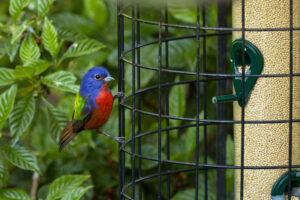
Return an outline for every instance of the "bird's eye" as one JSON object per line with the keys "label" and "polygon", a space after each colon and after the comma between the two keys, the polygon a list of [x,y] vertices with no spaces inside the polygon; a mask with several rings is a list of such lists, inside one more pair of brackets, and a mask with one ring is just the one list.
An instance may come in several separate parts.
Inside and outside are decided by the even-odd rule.
{"label": "bird's eye", "polygon": [[95,75],[95,80],[101,80],[102,78],[103,77],[99,75]]}

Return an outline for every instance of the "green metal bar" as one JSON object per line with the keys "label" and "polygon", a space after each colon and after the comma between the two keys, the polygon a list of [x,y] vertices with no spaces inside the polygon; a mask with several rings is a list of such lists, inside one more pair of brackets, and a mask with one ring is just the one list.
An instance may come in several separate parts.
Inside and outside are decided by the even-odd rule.
{"label": "green metal bar", "polygon": [[212,102],[214,103],[218,103],[225,102],[235,101],[239,100],[239,97],[238,96],[234,94],[229,94],[231,95],[217,96],[212,98]]}

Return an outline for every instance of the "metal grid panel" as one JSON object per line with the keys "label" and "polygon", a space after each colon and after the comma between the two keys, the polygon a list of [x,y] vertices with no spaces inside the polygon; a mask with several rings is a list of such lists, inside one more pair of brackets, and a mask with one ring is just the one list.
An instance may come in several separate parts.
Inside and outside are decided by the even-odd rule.
{"label": "metal grid panel", "polygon": [[[219,0],[218,9],[218,19],[219,27],[207,27],[205,5],[197,1],[196,5],[197,15],[197,24],[193,26],[189,25],[169,24],[168,17],[168,8],[165,3],[160,6],[157,22],[140,18],[141,9],[139,3],[125,4],[123,0],[118,0],[118,41],[119,49],[118,53],[119,79],[119,91],[125,93],[125,69],[125,64],[131,65],[132,75],[132,90],[124,99],[119,101],[119,136],[125,136],[125,110],[131,111],[131,137],[127,139],[125,144],[119,146],[120,150],[119,159],[119,187],[120,199],[142,199],[142,182],[156,177],[158,190],[157,199],[161,199],[162,178],[167,176],[167,199],[171,199],[170,179],[171,175],[181,172],[195,172],[195,199],[198,199],[199,185],[204,184],[204,197],[208,200],[208,183],[207,170],[217,169],[217,199],[225,199],[225,169],[231,169],[240,170],[240,199],[244,199],[244,170],[251,169],[289,169],[288,199],[291,199],[291,169],[300,167],[300,165],[292,165],[292,124],[300,121],[300,119],[293,119],[293,76],[300,76],[298,73],[293,73],[293,31],[300,30],[300,27],[293,27],[293,0],[290,0],[290,28],[245,28],[245,0],[241,0],[242,7],[241,18],[241,28],[226,28],[226,7]],[[245,107],[242,106],[240,120],[225,120],[225,114],[226,106],[221,104],[217,106],[217,119],[207,119],[207,82],[218,82],[217,95],[223,95],[226,89],[226,80],[231,80],[235,77],[242,77],[242,102],[245,102],[245,87],[244,82],[247,77],[259,77],[263,78],[278,77],[289,77],[289,120],[245,120]],[[245,33],[249,31],[288,31],[290,35],[290,47],[289,74],[275,74],[249,75],[245,74],[245,52],[242,50],[242,75],[226,74],[226,37],[234,31],[242,31],[242,49],[245,49]],[[289,160],[287,166],[244,166],[245,124],[274,124],[277,123],[289,123]],[[195,151],[195,162],[186,162],[170,160],[170,131],[187,128],[196,126],[196,136],[195,141],[199,141],[199,130],[203,127],[204,141],[204,160],[202,164],[199,159],[199,142],[196,142]],[[196,112],[196,118],[192,118],[169,115],[169,91],[171,87],[180,84],[195,84]],[[180,71],[169,68],[169,42],[184,39],[196,39],[196,71]],[[239,166],[225,164],[225,141],[224,136],[227,125],[241,124],[241,162]],[[217,147],[222,153],[217,155],[217,165],[207,163],[207,129],[208,125],[218,125],[217,132]],[[206,37],[218,37],[217,68],[217,73],[210,73],[206,71]],[[157,67],[151,66],[145,66],[141,64],[141,53],[140,48],[154,44],[158,45]],[[141,107],[141,95],[152,90],[158,90],[158,108],[157,112],[144,111]],[[142,137],[157,134],[157,158],[142,155]],[[158,77],[158,85],[146,88],[141,88],[141,69],[155,71]],[[156,26],[158,30],[158,40],[141,43],[141,35],[146,33],[141,33],[141,24]],[[156,117],[158,122],[158,130],[142,132],[142,119],[145,115]],[[124,20],[130,21],[132,28],[131,48],[124,49]],[[158,163],[157,173],[143,176],[142,159]],[[194,30],[195,35],[169,38],[169,28]],[[194,80],[175,82],[169,82],[169,76],[174,74],[193,76]],[[125,155],[129,155],[131,159],[131,171],[130,180],[127,184],[125,180],[128,176],[125,168]],[[162,134],[166,134],[166,158],[162,158]],[[176,126],[170,126],[170,120],[180,120],[193,123]],[[171,165],[188,166],[191,168],[171,170]],[[204,182],[199,184],[199,170],[204,170]],[[203,118],[200,117],[200,101],[203,97]],[[166,126],[162,127],[162,119],[166,119]],[[131,53],[131,60],[125,56]],[[131,8],[131,16],[127,13]],[[199,94],[202,88],[203,96]],[[136,172],[136,157],[138,161]],[[165,52],[163,57],[163,44]],[[130,151],[126,146],[131,146]],[[127,192],[131,187],[131,193]],[[131,103],[126,102],[129,98]],[[199,55],[203,57],[202,62]],[[202,14],[202,21],[199,20]],[[135,190],[138,185],[138,191]]]}

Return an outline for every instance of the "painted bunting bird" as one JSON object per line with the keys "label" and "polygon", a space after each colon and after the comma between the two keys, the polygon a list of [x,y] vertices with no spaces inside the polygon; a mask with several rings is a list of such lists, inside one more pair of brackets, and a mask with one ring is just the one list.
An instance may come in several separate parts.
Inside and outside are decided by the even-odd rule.
{"label": "painted bunting bird", "polygon": [[[122,93],[118,93],[113,97],[111,92],[108,87],[110,81],[114,80],[114,78],[110,76],[108,70],[103,67],[93,67],[85,74],[81,82],[80,89],[76,96],[72,121],[68,123],[64,129],[60,138],[59,146],[59,151],[62,151],[65,146],[79,133],[84,130],[89,129],[95,129],[100,133],[104,134],[109,137],[112,137],[98,129],[103,126],[108,119],[112,110],[114,98],[122,97]],[[114,138],[116,141],[120,141],[120,138]]]}

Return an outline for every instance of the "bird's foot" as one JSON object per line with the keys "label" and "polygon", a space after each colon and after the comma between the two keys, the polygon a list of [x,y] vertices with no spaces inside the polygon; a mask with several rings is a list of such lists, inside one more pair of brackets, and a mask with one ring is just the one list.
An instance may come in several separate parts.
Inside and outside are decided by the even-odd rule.
{"label": "bird's foot", "polygon": [[124,97],[124,93],[122,92],[117,92],[113,97],[113,99],[119,98],[123,98]]}
{"label": "bird's foot", "polygon": [[121,143],[125,143],[125,137],[115,137],[113,138],[116,142]]}
{"label": "bird's foot", "polygon": [[102,134],[107,137],[112,139],[119,143],[124,143],[125,141],[125,137],[114,137],[108,134],[101,130],[97,130],[98,133]]}

